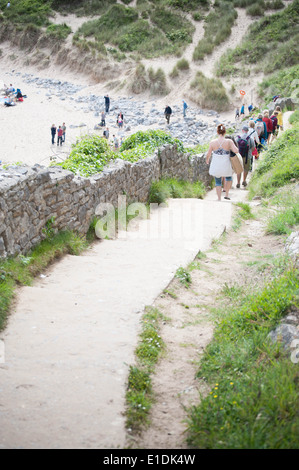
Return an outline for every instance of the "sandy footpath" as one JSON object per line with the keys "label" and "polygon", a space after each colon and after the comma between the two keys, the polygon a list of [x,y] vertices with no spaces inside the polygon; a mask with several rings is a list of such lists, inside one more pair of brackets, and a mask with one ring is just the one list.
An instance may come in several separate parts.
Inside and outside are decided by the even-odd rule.
{"label": "sandy footpath", "polygon": [[[44,277],[37,279],[32,287],[22,287],[19,291],[16,304],[10,317],[8,326],[1,336],[5,346],[5,363],[0,365],[1,383],[0,408],[0,448],[123,448],[126,442],[125,419],[123,414],[125,407],[125,387],[129,365],[134,363],[134,350],[136,346],[140,319],[146,305],[150,305],[171,280],[177,268],[188,264],[200,250],[206,250],[213,239],[219,236],[230,223],[232,206],[230,202],[216,203],[214,191],[204,200],[172,200],[168,208],[157,209],[149,220],[141,221],[139,229],[123,234],[115,240],[98,242],[81,257],[67,256],[44,273]],[[244,197],[247,191],[238,191],[234,198]]]}

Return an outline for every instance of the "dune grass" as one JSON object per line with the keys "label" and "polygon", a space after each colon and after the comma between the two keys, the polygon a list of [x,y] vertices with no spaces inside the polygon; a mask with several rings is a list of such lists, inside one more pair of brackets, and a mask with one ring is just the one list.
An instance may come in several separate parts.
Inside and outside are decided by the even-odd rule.
{"label": "dune grass", "polygon": [[225,89],[220,79],[214,78],[207,78],[202,72],[198,71],[190,86],[192,91],[192,98],[195,103],[202,107],[207,108],[214,109],[217,111],[223,111],[228,109],[229,103],[229,99]]}
{"label": "dune grass", "polygon": [[233,50],[229,50],[221,57],[216,66],[216,70],[217,76],[234,76],[237,74],[244,75],[248,73],[248,70],[254,71],[256,67],[260,72],[261,66],[264,73],[271,73],[275,71],[296,65],[298,62],[298,47],[299,29],[298,25],[299,5],[299,0],[295,0],[283,10],[270,16],[265,17],[252,24],[248,32],[240,45]]}
{"label": "dune grass", "polygon": [[204,37],[200,40],[195,49],[193,55],[193,60],[196,61],[203,60],[205,56],[212,53],[215,48],[229,37],[231,33],[231,29],[237,17],[237,12],[233,7],[232,2],[222,0],[215,2],[214,7],[205,18],[205,24],[204,28],[205,30]]}

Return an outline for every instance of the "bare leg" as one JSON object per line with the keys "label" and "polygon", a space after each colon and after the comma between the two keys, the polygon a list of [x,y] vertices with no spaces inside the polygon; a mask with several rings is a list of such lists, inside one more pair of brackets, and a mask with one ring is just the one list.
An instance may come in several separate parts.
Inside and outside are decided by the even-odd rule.
{"label": "bare leg", "polygon": [[220,186],[216,186],[216,192],[218,197],[218,201],[222,201],[221,200],[222,187]]}
{"label": "bare leg", "polygon": [[225,190],[226,194],[225,197],[228,198],[229,198],[229,190],[231,189],[232,185],[232,181],[226,181],[225,184]]}

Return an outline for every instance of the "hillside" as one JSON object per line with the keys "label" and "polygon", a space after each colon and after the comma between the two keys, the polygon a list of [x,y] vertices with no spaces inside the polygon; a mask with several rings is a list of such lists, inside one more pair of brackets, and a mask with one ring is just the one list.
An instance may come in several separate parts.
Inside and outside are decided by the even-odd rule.
{"label": "hillside", "polygon": [[[141,98],[166,99],[172,103],[179,102],[184,98],[199,106],[224,111],[233,110],[240,102],[239,88],[246,89],[246,103],[257,102],[256,85],[270,69],[268,59],[265,67],[263,56],[266,47],[267,57],[274,51],[269,40],[271,33],[271,18],[281,14],[293,4],[292,16],[298,12],[298,1],[273,1],[260,3],[262,9],[245,0],[221,1],[196,0],[192,1],[178,0],[90,1],[36,1],[15,0],[8,9],[5,2],[0,2],[0,45],[1,69],[36,70],[45,76],[85,78],[96,93],[110,90],[113,94],[132,95]],[[277,33],[272,42],[283,41],[284,48],[276,49],[279,59],[274,62],[276,70],[278,60],[281,65],[293,65],[299,57],[297,47],[291,47],[292,55],[287,52],[292,44],[296,44],[298,25],[286,31],[285,22],[290,20],[288,15],[277,19],[276,23],[280,24],[288,37],[288,41]],[[243,58],[243,51],[249,39],[255,48],[252,38],[261,27],[255,21],[262,21],[262,27],[268,39],[262,38],[259,42],[259,55],[251,55],[246,67],[234,67],[235,62]],[[203,93],[202,87],[196,88],[195,76],[200,70],[208,80],[221,75],[221,80],[207,81],[206,87],[211,93]],[[253,26],[246,42],[242,42],[250,26]],[[251,65],[254,61],[255,66],[253,75]]]}

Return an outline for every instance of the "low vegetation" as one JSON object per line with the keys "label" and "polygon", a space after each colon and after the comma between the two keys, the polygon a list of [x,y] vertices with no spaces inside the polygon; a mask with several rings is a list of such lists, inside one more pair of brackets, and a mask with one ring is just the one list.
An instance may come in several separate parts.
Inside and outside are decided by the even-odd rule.
{"label": "low vegetation", "polygon": [[[268,335],[289,311],[298,311],[299,276],[294,261],[286,254],[266,259],[267,269],[263,271],[264,281],[258,285],[248,282],[245,287],[239,283],[232,286],[225,285],[214,310],[217,316],[213,339],[206,349],[198,367],[197,377],[209,384],[211,393],[201,398],[200,404],[189,409],[188,420],[188,443],[191,448],[214,449],[298,449],[297,435],[299,426],[297,385],[298,379],[298,364],[291,360],[290,351],[285,350],[281,344],[272,342]],[[297,182],[299,178],[297,159],[298,151],[298,114],[293,113],[294,128],[287,131],[263,154],[249,185],[250,196],[262,196],[262,210],[267,209],[266,232],[279,235],[295,230],[299,223],[299,210]],[[253,215],[248,204],[240,206],[246,220]]]}
{"label": "low vegetation", "polygon": [[296,65],[298,62],[298,38],[299,32],[298,28],[299,0],[294,0],[290,5],[280,12],[267,16],[252,24],[247,34],[240,45],[233,50],[228,50],[220,59],[216,68],[216,72],[218,76],[235,76],[238,74],[243,76],[256,70],[262,70],[265,74],[270,73]]}
{"label": "low vegetation", "polygon": [[230,1],[221,0],[214,3],[214,7],[205,18],[205,24],[204,28],[205,30],[204,37],[200,40],[195,49],[193,55],[193,60],[196,61],[202,60],[207,54],[211,54],[217,46],[230,36],[232,27],[237,17],[237,13]]}
{"label": "low vegetation", "polygon": [[155,72],[152,67],[146,70],[143,64],[138,64],[132,77],[129,87],[132,93],[137,94],[143,93],[149,91],[150,94],[158,96],[162,95],[163,96],[169,94],[169,89],[167,83],[166,77],[164,71],[159,67]]}
{"label": "low vegetation", "polygon": [[147,307],[143,316],[141,324],[142,328],[140,339],[135,352],[136,361],[136,365],[130,366],[126,396],[126,425],[129,432],[139,432],[149,421],[148,416],[154,400],[151,377],[154,367],[162,353],[165,346],[160,334],[160,325],[165,319],[158,309],[151,307]]}
{"label": "low vegetation", "polygon": [[268,103],[272,101],[273,96],[280,94],[279,95],[287,97],[293,96],[298,98],[298,86],[299,66],[298,64],[291,67],[285,68],[274,73],[266,77],[259,83],[258,87],[258,91],[259,97],[264,99],[265,103]]}
{"label": "low vegetation", "polygon": [[151,186],[149,198],[149,203],[157,203],[159,204],[164,203],[170,198],[196,198],[203,199],[206,193],[205,187],[203,183],[199,181],[193,183],[188,181],[178,180],[174,178],[166,178],[158,181],[154,181]]}
{"label": "low vegetation", "polygon": [[174,139],[170,135],[163,131],[155,130],[149,130],[144,132],[140,131],[132,135],[125,140],[121,146],[119,152],[112,151],[106,139],[97,135],[88,135],[84,136],[75,144],[68,158],[61,163],[54,163],[55,166],[60,166],[76,174],[87,177],[101,172],[105,166],[117,158],[132,162],[134,162],[152,155],[157,148],[165,144],[176,144],[181,151],[184,150],[183,145],[178,139]]}
{"label": "low vegetation", "polygon": [[214,109],[219,112],[226,110],[229,104],[229,99],[227,94],[225,88],[220,80],[216,78],[208,78],[200,71],[198,71],[190,86],[192,91],[192,100],[196,103],[201,107],[207,108]]}

